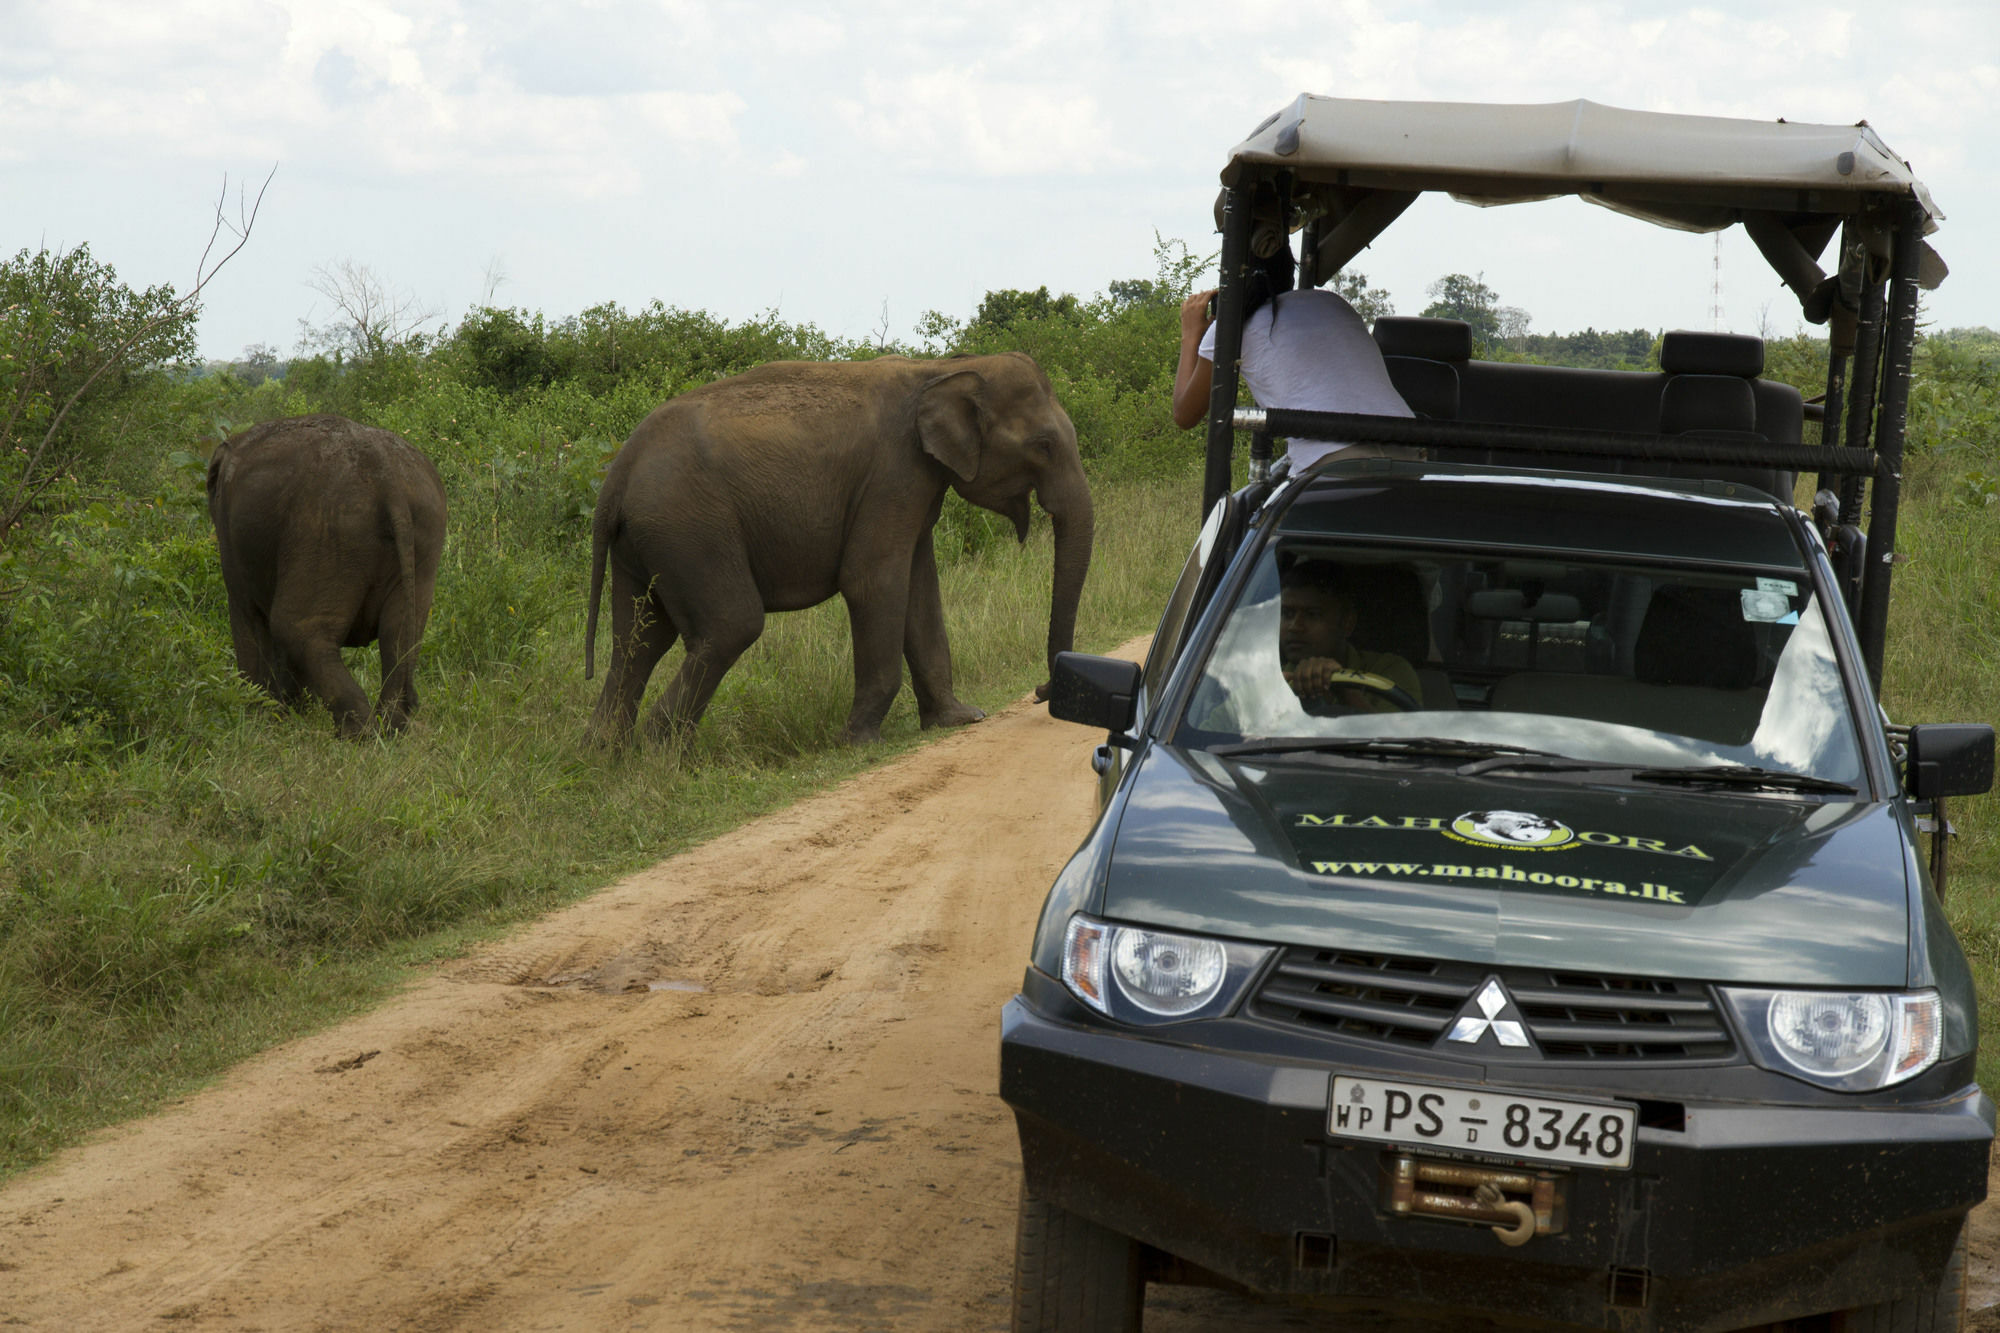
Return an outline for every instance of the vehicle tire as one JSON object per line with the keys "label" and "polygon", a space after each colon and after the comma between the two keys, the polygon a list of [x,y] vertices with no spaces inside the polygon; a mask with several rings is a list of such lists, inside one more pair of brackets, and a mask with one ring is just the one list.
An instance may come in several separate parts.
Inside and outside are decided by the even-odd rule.
{"label": "vehicle tire", "polygon": [[1967,1237],[1962,1228],[1936,1290],[1837,1313],[1830,1322],[1834,1333],[1960,1333],[1964,1324],[1967,1290]]}
{"label": "vehicle tire", "polygon": [[1145,1288],[1140,1245],[1136,1241],[1068,1211],[1038,1195],[1023,1182],[1018,1217],[1013,1320],[1013,1333],[1139,1333]]}

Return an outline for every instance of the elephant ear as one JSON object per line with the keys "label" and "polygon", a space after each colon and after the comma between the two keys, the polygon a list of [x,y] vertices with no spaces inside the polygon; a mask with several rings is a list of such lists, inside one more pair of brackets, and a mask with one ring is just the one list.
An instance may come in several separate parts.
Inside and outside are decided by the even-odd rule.
{"label": "elephant ear", "polygon": [[928,382],[920,392],[916,410],[916,426],[922,449],[963,481],[972,481],[978,473],[982,440],[981,419],[983,412],[980,400],[984,387],[983,377],[969,369],[949,373]]}

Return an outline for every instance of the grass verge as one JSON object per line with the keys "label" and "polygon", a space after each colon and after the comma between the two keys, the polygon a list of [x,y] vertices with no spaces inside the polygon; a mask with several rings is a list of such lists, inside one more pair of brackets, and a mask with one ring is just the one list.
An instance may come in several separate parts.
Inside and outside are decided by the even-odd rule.
{"label": "grass verge", "polygon": [[[423,670],[420,723],[394,741],[337,742],[323,712],[287,717],[242,694],[240,710],[183,744],[135,743],[103,765],[22,764],[6,805],[0,923],[0,1174],[22,1170],[92,1130],[183,1095],[242,1057],[381,1001],[420,963],[591,892],[620,876],[902,752],[921,741],[907,688],[890,714],[883,745],[849,750],[836,740],[851,699],[851,645],[840,603],[770,619],[764,637],[725,680],[687,755],[645,747],[617,756],[584,746],[581,733],[599,684],[582,680],[583,598],[537,610],[528,593],[482,617],[526,616],[504,666],[473,652],[443,652]],[[1044,528],[1023,545],[989,543],[941,571],[960,695],[992,711],[1021,696],[1043,678],[1052,551]],[[1079,618],[1079,648],[1102,651],[1151,628],[1196,526],[1193,480],[1099,487],[1097,547]],[[352,657],[372,693],[372,658]],[[656,694],[678,657],[655,673]]]}

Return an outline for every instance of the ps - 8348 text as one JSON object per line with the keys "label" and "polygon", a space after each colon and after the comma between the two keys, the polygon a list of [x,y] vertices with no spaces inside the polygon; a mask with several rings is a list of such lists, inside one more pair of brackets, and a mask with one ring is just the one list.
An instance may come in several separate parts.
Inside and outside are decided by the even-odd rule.
{"label": "ps - 8348 text", "polygon": [[1334,1137],[1440,1148],[1562,1164],[1618,1168],[1630,1167],[1636,1124],[1636,1110],[1629,1104],[1581,1102],[1504,1090],[1477,1089],[1341,1076],[1334,1078],[1327,1132]]}

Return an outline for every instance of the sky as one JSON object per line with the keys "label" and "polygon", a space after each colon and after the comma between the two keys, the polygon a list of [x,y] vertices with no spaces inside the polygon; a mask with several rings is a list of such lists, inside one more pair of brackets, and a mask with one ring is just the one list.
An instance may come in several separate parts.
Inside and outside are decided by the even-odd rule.
{"label": "sky", "polygon": [[[335,313],[315,278],[349,267],[436,329],[487,303],[564,317],[605,302],[705,309],[732,322],[771,313],[848,338],[910,338],[926,310],[966,318],[989,289],[1041,287],[1090,295],[1117,279],[1154,276],[1159,239],[1213,254],[1216,180],[1231,147],[1301,92],[1367,98],[1539,103],[1581,98],[1634,109],[1845,124],[1865,118],[1928,186],[1946,218],[1933,242],[1953,271],[1925,307],[1936,327],[2000,326],[2000,8],[1986,0],[1913,0],[1899,5],[1425,0],[1135,0],[851,0],[839,5],[763,0],[0,0],[0,248],[88,247],[129,285],[191,285],[220,200],[233,223],[269,175],[249,242],[205,289],[198,341],[205,356],[234,359],[255,343],[287,354]],[[1713,328],[1718,253],[1714,238],[1653,228],[1568,199],[1482,211],[1427,195],[1351,265],[1411,315],[1444,273],[1477,274],[1537,330]],[[1721,327],[1782,337],[1800,328],[1796,304],[1736,227],[1720,243]]]}

